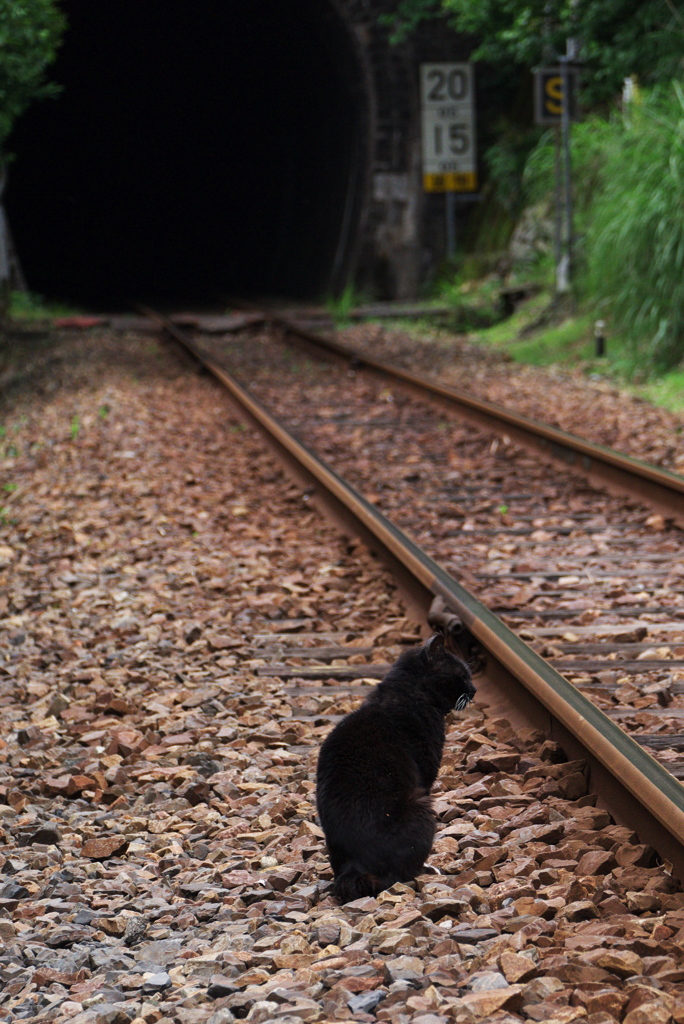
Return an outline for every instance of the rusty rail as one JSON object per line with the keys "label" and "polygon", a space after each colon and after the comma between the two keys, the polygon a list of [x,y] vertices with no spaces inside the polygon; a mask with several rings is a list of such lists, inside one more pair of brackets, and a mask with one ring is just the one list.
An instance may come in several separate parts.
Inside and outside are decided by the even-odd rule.
{"label": "rusty rail", "polygon": [[431,558],[397,526],[271,416],[267,409],[168,319],[146,308],[145,312],[229,392],[243,418],[257,428],[299,482],[310,488],[317,504],[345,530],[360,537],[385,562],[423,621],[432,614],[432,620],[459,621],[483,647],[487,657],[485,679],[478,682],[478,696],[517,724],[533,724],[558,741],[570,757],[584,757],[589,765],[590,785],[617,820],[629,825],[671,863],[677,876],[684,879],[684,786],[670,773]]}
{"label": "rusty rail", "polygon": [[310,345],[314,346],[358,367],[362,366],[383,376],[393,378],[424,397],[428,396],[477,425],[507,436],[523,445],[540,451],[546,458],[589,481],[596,488],[638,499],[653,507],[678,526],[684,527],[684,476],[588,441],[573,434],[523,416],[468,394],[455,386],[440,384],[422,376],[373,358],[351,347],[307,330],[295,322],[276,315],[266,314],[265,319]]}

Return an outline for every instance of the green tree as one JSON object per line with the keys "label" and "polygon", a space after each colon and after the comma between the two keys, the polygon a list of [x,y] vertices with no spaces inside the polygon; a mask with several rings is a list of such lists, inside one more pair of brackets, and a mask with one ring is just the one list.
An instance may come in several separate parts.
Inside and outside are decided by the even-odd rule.
{"label": "green tree", "polygon": [[15,121],[33,100],[56,94],[58,86],[47,81],[46,69],[54,59],[64,31],[65,20],[55,0],[0,0],[0,164],[3,158],[6,142]]}
{"label": "green tree", "polygon": [[386,16],[385,22],[392,25],[395,39],[401,39],[414,30],[426,18],[443,17],[458,31],[472,36],[475,43],[473,58],[500,67],[503,75],[511,74],[512,66],[531,67],[565,52],[565,42],[568,37],[575,37],[581,45],[584,100],[591,106],[614,97],[626,76],[635,75],[645,83],[654,83],[674,78],[681,68],[684,49],[684,2],[678,0],[536,0],[399,0],[393,14]]}

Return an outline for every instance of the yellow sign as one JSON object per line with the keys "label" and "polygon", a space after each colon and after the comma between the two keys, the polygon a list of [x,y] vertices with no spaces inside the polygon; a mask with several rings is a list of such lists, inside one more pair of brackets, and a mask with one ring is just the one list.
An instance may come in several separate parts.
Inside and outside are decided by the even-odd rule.
{"label": "yellow sign", "polygon": [[561,75],[554,75],[544,80],[544,95],[543,102],[545,113],[558,117],[562,115],[562,97],[563,93],[562,80]]}
{"label": "yellow sign", "polygon": [[474,72],[471,63],[435,62],[420,65],[422,157],[422,165],[424,189],[429,192],[472,192],[477,190],[477,164],[475,112]]}
{"label": "yellow sign", "polygon": [[[540,68],[535,71],[535,123],[542,125],[554,125],[560,123],[563,115],[563,74],[561,68],[557,67]],[[578,70],[574,67],[568,67],[567,73],[569,108],[569,115],[571,120],[576,120],[576,114],[578,82]]]}
{"label": "yellow sign", "polygon": [[477,192],[477,175],[473,172],[450,172],[442,173],[423,174],[423,186],[425,192],[440,193],[452,191],[457,192]]}

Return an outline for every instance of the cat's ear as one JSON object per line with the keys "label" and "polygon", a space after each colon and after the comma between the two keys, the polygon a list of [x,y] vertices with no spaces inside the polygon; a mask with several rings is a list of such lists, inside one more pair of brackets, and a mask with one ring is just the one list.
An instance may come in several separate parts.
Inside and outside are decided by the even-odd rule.
{"label": "cat's ear", "polygon": [[440,633],[436,633],[424,644],[424,649],[430,661],[434,661],[438,660],[445,650],[445,641],[444,636]]}

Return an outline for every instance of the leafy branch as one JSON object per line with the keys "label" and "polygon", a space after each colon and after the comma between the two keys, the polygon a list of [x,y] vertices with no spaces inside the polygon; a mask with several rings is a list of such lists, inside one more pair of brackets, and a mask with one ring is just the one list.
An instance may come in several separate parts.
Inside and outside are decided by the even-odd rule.
{"label": "leafy branch", "polygon": [[60,88],[47,80],[46,69],[55,58],[65,27],[65,18],[54,0],[0,0],[0,154],[16,120],[32,101],[56,94]]}

